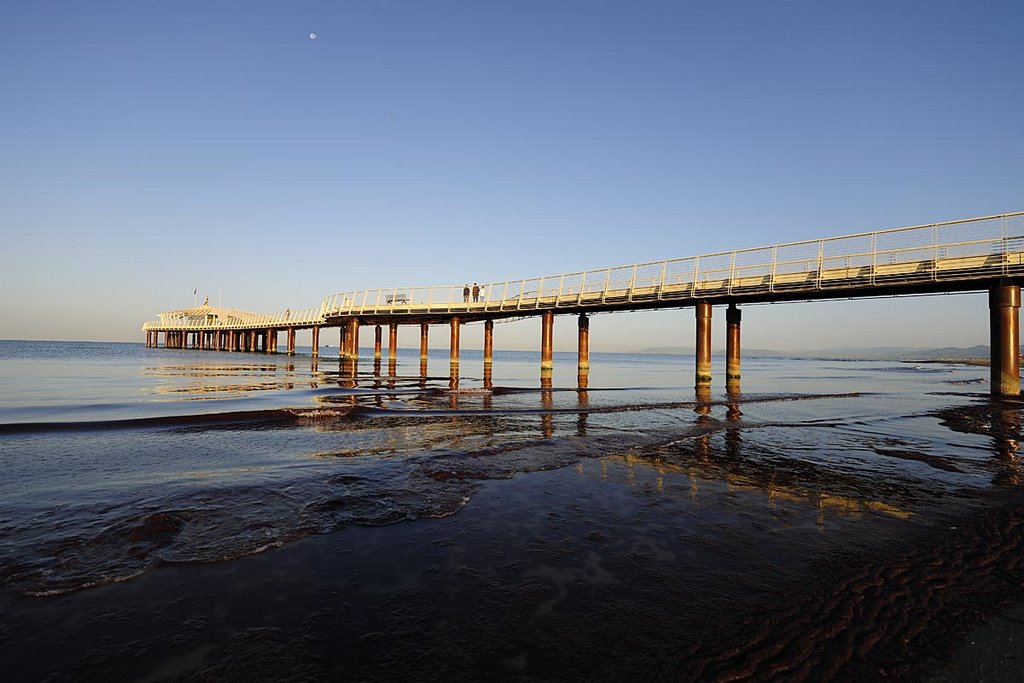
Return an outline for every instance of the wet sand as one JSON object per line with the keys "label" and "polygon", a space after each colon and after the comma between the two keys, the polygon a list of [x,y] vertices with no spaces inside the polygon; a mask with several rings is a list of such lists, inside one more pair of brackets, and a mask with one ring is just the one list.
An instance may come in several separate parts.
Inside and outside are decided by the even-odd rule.
{"label": "wet sand", "polygon": [[[950,502],[942,518],[911,530],[892,517],[867,513],[871,524],[849,524],[823,515],[820,501],[790,499],[773,502],[774,516],[750,517],[751,510],[765,509],[759,492],[714,490],[714,483],[614,456],[582,465],[488,482],[459,515],[376,527],[353,527],[226,563],[168,565],[133,580],[52,597],[3,596],[2,664],[8,680],[479,680],[483,678],[546,680],[916,680],[927,674],[961,676],[989,670],[996,655],[971,658],[966,634],[1024,597],[1024,497],[1016,488]],[[760,525],[764,543],[709,551],[699,539],[744,524]],[[669,490],[696,482],[703,488],[694,495],[718,511],[714,520],[704,519],[708,506],[632,496],[630,488]],[[822,553],[812,559],[790,546],[788,529],[822,528]],[[989,646],[1005,636],[980,630]]]}

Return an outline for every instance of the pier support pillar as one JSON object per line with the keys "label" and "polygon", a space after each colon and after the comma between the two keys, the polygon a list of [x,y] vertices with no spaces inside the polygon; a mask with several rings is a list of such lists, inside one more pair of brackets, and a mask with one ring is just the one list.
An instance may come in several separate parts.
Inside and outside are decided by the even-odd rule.
{"label": "pier support pillar", "polygon": [[726,384],[728,390],[735,391],[739,388],[741,376],[741,347],[740,343],[741,321],[741,312],[734,304],[730,304],[726,312],[727,333],[726,338]]}
{"label": "pier support pillar", "polygon": [[420,356],[421,364],[425,364],[428,358],[429,350],[428,342],[429,334],[429,323],[421,323],[420,328]]}
{"label": "pier support pillar", "polygon": [[397,345],[398,323],[389,323],[389,362],[397,360]]}
{"label": "pier support pillar", "polygon": [[237,334],[238,334],[236,330],[231,330],[228,334],[229,337],[228,342],[228,350],[232,352],[237,351]]}
{"label": "pier support pillar", "polygon": [[317,358],[319,355],[319,337],[320,327],[315,325],[312,329],[312,357]]}
{"label": "pier support pillar", "polygon": [[588,374],[589,370],[589,317],[584,313],[580,313],[578,320],[578,374]]}
{"label": "pier support pillar", "polygon": [[450,319],[450,365],[456,368],[459,364],[459,349],[460,321],[457,316]]}
{"label": "pier support pillar", "polygon": [[375,326],[374,335],[374,360],[380,360],[382,356],[382,328],[379,324]]}
{"label": "pier support pillar", "polygon": [[1019,285],[1001,283],[989,290],[990,324],[991,370],[991,395],[996,396],[1019,396],[1021,392],[1019,358],[1019,313],[1021,298]]}
{"label": "pier support pillar", "polygon": [[339,358],[346,358],[348,350],[347,334],[348,330],[347,322],[342,322],[339,328]]}
{"label": "pier support pillar", "polygon": [[483,360],[485,367],[493,364],[493,338],[494,320],[486,320],[484,323],[484,339]]}
{"label": "pier support pillar", "polygon": [[349,354],[352,359],[358,359],[359,355],[359,328],[360,324],[358,318],[353,317],[349,324],[349,331],[348,335],[349,347]]}
{"label": "pier support pillar", "polygon": [[712,379],[711,370],[711,344],[712,332],[711,328],[712,306],[709,302],[701,301],[695,306],[696,324],[696,347],[695,352],[696,358],[695,387],[699,392],[710,387]]}
{"label": "pier support pillar", "polygon": [[553,370],[553,330],[554,312],[547,311],[542,314],[541,364],[541,370]]}
{"label": "pier support pillar", "polygon": [[295,343],[296,341],[296,333],[295,328],[289,327],[287,330],[287,353],[291,356],[295,355],[296,347]]}

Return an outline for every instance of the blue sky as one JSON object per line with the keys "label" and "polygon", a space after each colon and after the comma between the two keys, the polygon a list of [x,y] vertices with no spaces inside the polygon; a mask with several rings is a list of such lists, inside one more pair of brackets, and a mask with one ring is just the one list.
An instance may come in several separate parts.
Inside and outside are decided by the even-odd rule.
{"label": "blue sky", "polygon": [[[260,312],[315,306],[327,294],[359,288],[492,282],[1024,209],[1024,2],[471,2],[8,2],[0,5],[0,338],[141,340],[140,324],[160,311],[191,305],[194,287],[213,301]],[[806,349],[842,345],[964,345],[987,342],[986,300],[981,295],[756,307],[744,319],[745,346]],[[655,345],[693,345],[692,311],[599,316],[590,339],[594,350],[625,350]],[[529,321],[499,327],[498,347],[537,348],[540,327]],[[555,348],[573,349],[574,325],[558,320]],[[466,333],[465,345],[479,346],[475,331]]]}

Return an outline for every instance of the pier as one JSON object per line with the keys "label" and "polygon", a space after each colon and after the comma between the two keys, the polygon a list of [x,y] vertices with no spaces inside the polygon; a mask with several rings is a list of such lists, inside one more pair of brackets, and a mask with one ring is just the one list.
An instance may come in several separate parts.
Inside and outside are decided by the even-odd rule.
{"label": "pier", "polygon": [[421,370],[425,371],[429,326],[448,326],[451,373],[457,379],[461,326],[483,322],[485,376],[490,377],[495,321],[541,316],[541,377],[549,382],[553,364],[552,342],[555,317],[574,316],[578,329],[578,373],[581,387],[585,387],[589,370],[590,315],[601,312],[693,308],[696,320],[694,387],[701,396],[712,387],[711,348],[716,307],[725,311],[726,388],[733,393],[741,386],[741,306],[745,304],[981,291],[989,292],[991,364],[991,391],[994,396],[1020,395],[1019,340],[1020,283],[1024,277],[1024,211],[947,222],[840,236],[579,272],[482,284],[466,296],[463,285],[382,288],[350,291],[326,296],[318,307],[269,315],[205,305],[166,313],[143,325],[147,346],[172,348],[278,353],[278,334],[285,332],[287,354],[294,354],[297,330],[312,330],[312,354],[318,357],[321,328],[339,328],[339,358],[357,360],[359,326],[375,328],[374,358],[381,359],[383,326],[388,326],[388,363],[396,362],[398,325],[419,325]]}

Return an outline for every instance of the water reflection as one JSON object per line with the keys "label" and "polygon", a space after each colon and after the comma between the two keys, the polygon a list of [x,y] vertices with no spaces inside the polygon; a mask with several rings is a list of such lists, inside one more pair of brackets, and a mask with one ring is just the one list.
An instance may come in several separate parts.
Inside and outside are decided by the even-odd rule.
{"label": "water reflection", "polygon": [[[544,411],[550,411],[553,407],[553,380],[551,368],[542,368],[540,382],[542,390],[541,393],[541,403]],[[541,416],[541,432],[545,438],[551,438],[554,432],[554,416],[549,412],[544,412]]]}

